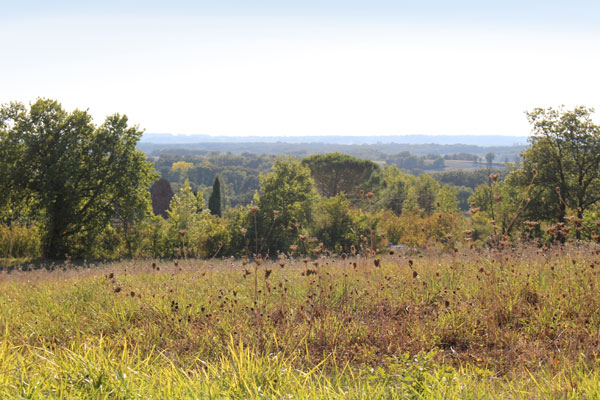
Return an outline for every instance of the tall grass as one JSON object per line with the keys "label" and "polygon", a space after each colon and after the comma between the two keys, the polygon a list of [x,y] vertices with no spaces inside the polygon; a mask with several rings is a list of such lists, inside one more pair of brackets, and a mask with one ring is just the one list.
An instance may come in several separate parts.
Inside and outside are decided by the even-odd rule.
{"label": "tall grass", "polygon": [[0,398],[429,398],[600,398],[598,354],[600,347],[600,299],[596,294],[600,284],[598,248],[570,245],[544,251],[526,246],[499,251],[416,255],[390,254],[378,260],[364,257],[321,257],[305,262],[282,257],[274,261],[265,260],[249,269],[245,261],[227,260],[163,262],[130,262],[78,267],[60,265],[33,272],[14,271],[0,275]]}

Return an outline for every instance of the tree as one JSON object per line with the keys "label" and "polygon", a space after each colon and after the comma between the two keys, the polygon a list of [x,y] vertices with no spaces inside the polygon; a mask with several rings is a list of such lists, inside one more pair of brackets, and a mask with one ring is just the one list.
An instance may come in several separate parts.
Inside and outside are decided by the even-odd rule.
{"label": "tree", "polygon": [[332,197],[344,191],[351,198],[358,198],[358,193],[361,189],[367,191],[372,174],[379,169],[378,165],[369,160],[360,159],[355,157],[339,153],[329,153],[324,155],[313,155],[302,160],[302,164],[309,167],[317,188],[322,195]]}
{"label": "tree", "polygon": [[485,156],[487,163],[488,168],[489,170],[492,166],[493,162],[496,157],[495,153],[491,152],[487,152]]}
{"label": "tree", "polygon": [[257,243],[258,252],[265,251],[274,252],[278,250],[283,251],[288,251],[290,245],[296,241],[299,230],[309,226],[313,218],[313,206],[317,197],[309,169],[294,158],[278,158],[273,165],[273,170],[269,174],[261,176],[261,195],[255,199],[258,209],[256,214],[258,229],[254,236],[258,238]]}
{"label": "tree", "polygon": [[198,254],[200,240],[205,233],[205,223],[208,215],[208,211],[203,212],[204,205],[204,201],[201,191],[196,196],[192,190],[188,180],[186,179],[183,186],[171,201],[170,210],[167,211],[169,216],[168,222],[169,230],[170,244],[172,249],[180,247],[181,255],[185,256],[189,255]]}
{"label": "tree", "polygon": [[435,158],[433,163],[432,166],[435,169],[444,169],[445,167],[445,163],[444,158],[437,156],[439,157]]}
{"label": "tree", "polygon": [[170,208],[167,212],[169,216],[169,221],[175,232],[186,231],[193,228],[199,223],[202,209],[204,206],[204,201],[201,193],[198,193],[198,196],[194,195],[188,180],[186,179],[183,186],[179,191],[172,199],[170,204]]}
{"label": "tree", "polygon": [[18,185],[18,178],[23,176],[21,169],[21,162],[25,148],[22,138],[14,128],[15,125],[25,117],[25,107],[19,103],[12,103],[0,107],[0,172],[0,215],[0,222],[8,225],[26,217],[31,207],[30,203],[35,201],[27,189]]}
{"label": "tree", "polygon": [[194,167],[194,164],[190,162],[182,161],[178,161],[173,163],[171,169],[172,173],[176,174],[177,176],[177,180],[175,180],[179,182],[183,181],[188,178],[188,174],[190,170]]}
{"label": "tree", "polygon": [[318,204],[318,213],[315,219],[313,234],[324,244],[325,248],[332,250],[339,250],[340,247],[346,251],[350,251],[350,245],[358,246],[360,243],[355,238],[353,227],[354,220],[351,213],[351,206],[343,193],[330,198],[322,198]]}
{"label": "tree", "polygon": [[411,213],[420,213],[423,215],[431,215],[436,208],[436,201],[438,193],[440,189],[440,184],[429,175],[423,174],[417,177],[411,184],[408,189],[407,198],[404,204],[404,211]]}
{"label": "tree", "polygon": [[208,207],[212,215],[216,215],[220,217],[222,215],[221,200],[220,180],[217,175],[213,184],[213,189],[211,194],[209,198]]}
{"label": "tree", "polygon": [[402,172],[394,165],[389,165],[381,170],[381,182],[382,189],[379,195],[382,200],[382,205],[386,208],[391,210],[397,215],[401,215],[403,210],[404,204],[407,197],[407,189],[410,183],[416,180],[414,176]]}
{"label": "tree", "polygon": [[453,213],[459,211],[458,189],[456,187],[446,184],[439,189],[437,196],[437,201],[439,205],[439,209],[443,212],[448,213]]}
{"label": "tree", "polygon": [[73,240],[80,236],[89,241],[100,234],[115,217],[128,220],[138,217],[149,210],[149,194],[147,190],[156,177],[144,154],[135,148],[142,133],[136,126],[129,128],[126,115],[111,114],[100,127],[93,124],[91,116],[85,111],[78,110],[68,113],[55,100],[39,99],[27,109],[18,103],[2,106],[0,113],[1,148],[5,150],[16,146],[17,150],[11,159],[10,183],[1,182],[1,191],[8,190],[22,194],[35,204],[35,212],[45,227],[44,255],[53,258],[63,258],[73,247]]}
{"label": "tree", "polygon": [[[581,106],[570,110],[549,108],[545,109],[539,108],[527,113],[533,135],[530,139],[531,147],[523,152],[524,185],[535,169],[537,173],[536,186],[538,190],[537,197],[547,201],[547,210],[554,214],[554,218],[559,222],[563,222],[568,209],[572,210],[581,220],[585,211],[600,201],[600,126],[594,124],[590,116],[595,110]],[[581,233],[577,231],[577,238]]]}

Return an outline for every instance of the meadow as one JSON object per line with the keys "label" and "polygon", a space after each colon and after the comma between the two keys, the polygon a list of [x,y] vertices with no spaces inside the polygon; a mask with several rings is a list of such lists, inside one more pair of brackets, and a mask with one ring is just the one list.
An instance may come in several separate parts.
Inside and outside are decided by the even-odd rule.
{"label": "meadow", "polygon": [[600,249],[594,244],[565,244],[546,249],[523,244],[504,249],[412,252],[389,252],[380,257],[320,255],[307,260],[281,256],[277,259],[145,260],[76,265],[67,262],[32,271],[13,270],[0,273],[0,398],[40,399],[55,398],[80,399],[225,399],[232,398],[303,399],[510,398],[519,399],[556,398],[600,398],[600,296]]}

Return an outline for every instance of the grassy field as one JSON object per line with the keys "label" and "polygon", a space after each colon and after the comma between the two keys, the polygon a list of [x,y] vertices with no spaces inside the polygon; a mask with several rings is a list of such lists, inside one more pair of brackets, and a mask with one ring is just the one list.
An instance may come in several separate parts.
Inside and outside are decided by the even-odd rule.
{"label": "grassy field", "polygon": [[[462,160],[445,160],[445,166],[444,171],[466,170],[466,171],[479,169],[488,168],[488,165],[485,161],[480,163],[476,163],[472,161]],[[502,169],[506,168],[506,163],[499,162],[495,162],[491,165],[493,169]]]}
{"label": "grassy field", "polygon": [[310,399],[496,398],[501,399],[600,398],[600,276],[600,256],[598,247],[568,245],[544,251],[524,245],[510,250],[446,254],[428,253],[420,255],[388,254],[380,258],[348,257],[250,262],[239,260],[136,261],[87,266],[55,265],[46,270],[0,273],[0,398],[128,399],[133,398],[172,399]]}

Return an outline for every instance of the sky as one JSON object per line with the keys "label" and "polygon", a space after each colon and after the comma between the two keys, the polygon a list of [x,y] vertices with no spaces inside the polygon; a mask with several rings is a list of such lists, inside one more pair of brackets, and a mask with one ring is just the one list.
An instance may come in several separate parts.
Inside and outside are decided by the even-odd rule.
{"label": "sky", "polygon": [[150,133],[203,134],[224,136],[385,135],[527,135],[531,131],[524,111],[538,107],[577,106],[600,107],[600,23],[600,1],[446,1],[322,0],[114,1],[0,1],[0,103],[19,101],[27,104],[40,97],[56,99],[67,109],[88,109],[98,123],[111,113],[127,114],[131,123]]}

